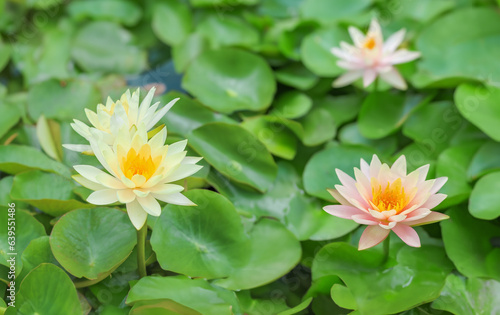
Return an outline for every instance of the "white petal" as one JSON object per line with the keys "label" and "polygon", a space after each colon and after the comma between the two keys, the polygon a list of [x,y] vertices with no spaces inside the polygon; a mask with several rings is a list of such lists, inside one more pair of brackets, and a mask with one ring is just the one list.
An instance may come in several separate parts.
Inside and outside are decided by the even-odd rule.
{"label": "white petal", "polygon": [[385,42],[383,48],[383,52],[386,53],[393,53],[403,41],[406,31],[407,30],[403,29],[399,31],[390,36]]}
{"label": "white petal", "polygon": [[151,120],[150,120],[146,126],[146,129],[149,130],[165,115],[168,111],[179,99],[180,98],[177,98],[171,101],[160,110],[154,114],[154,115]]}
{"label": "white petal", "polygon": [[391,171],[396,173],[397,175],[402,177],[406,176],[407,168],[406,157],[403,155],[401,155],[394,163],[391,167]]}
{"label": "white petal", "polygon": [[126,187],[123,183],[114,177],[110,175],[103,172],[101,174],[96,175],[96,180],[101,184],[109,188],[118,189],[122,189]]}
{"label": "white petal", "polygon": [[363,71],[359,70],[354,70],[356,71],[350,71],[342,75],[336,79],[333,83],[333,87],[342,87],[346,86],[355,81],[363,76]]}
{"label": "white petal", "polygon": [[88,202],[97,205],[105,205],[113,203],[118,201],[117,197],[116,190],[112,189],[102,189],[104,190],[100,190],[96,191],[89,195],[87,199]]}
{"label": "white petal", "polygon": [[135,200],[131,202],[126,204],[126,206],[127,212],[132,223],[137,230],[139,230],[143,227],[145,223],[147,218],[147,214],[137,200]]}
{"label": "white petal", "polygon": [[151,193],[160,194],[169,194],[182,192],[185,189],[182,186],[173,184],[160,184],[149,189]]}
{"label": "white petal", "polygon": [[157,200],[150,194],[149,194],[145,197],[137,197],[137,200],[144,210],[149,214],[153,216],[159,216],[161,213],[161,208]]}
{"label": "white petal", "polygon": [[91,151],[91,147],[90,145],[74,144],[62,144],[63,147],[69,150],[77,152],[82,152]]}
{"label": "white petal", "polygon": [[167,195],[164,195],[152,193],[155,198],[164,202],[177,205],[188,206],[194,206],[197,204],[195,204],[186,197],[180,193],[176,193]]}
{"label": "white petal", "polygon": [[405,81],[400,74],[394,67],[390,71],[381,73],[379,74],[381,79],[385,81],[395,88],[402,90],[406,90],[407,86]]}
{"label": "white petal", "polygon": [[368,69],[364,71],[363,78],[363,84],[365,88],[367,87],[376,79],[377,73],[376,71],[371,69]]}
{"label": "white petal", "polygon": [[169,145],[168,144],[168,149],[167,156],[168,156],[184,151],[184,150],[187,145],[187,140],[182,140]]}
{"label": "white petal", "polygon": [[403,49],[401,49],[383,58],[383,63],[391,64],[392,65],[404,63],[414,60],[420,57],[421,53],[420,52],[410,51]]}
{"label": "white petal", "polygon": [[135,200],[136,198],[136,196],[131,189],[120,189],[122,190],[117,190],[117,197],[119,202],[122,203],[126,204],[131,202]]}
{"label": "white petal", "polygon": [[109,174],[107,174],[101,170],[93,166],[87,165],[75,165],[74,168],[78,173],[87,179],[93,182],[98,183],[97,176],[100,175],[104,174],[109,176]]}
{"label": "white petal", "polygon": [[151,104],[151,102],[154,96],[156,89],[155,87],[152,87],[149,91],[145,98],[143,100],[140,105],[139,110],[138,121],[143,120]]}
{"label": "white petal", "polygon": [[365,36],[358,28],[351,26],[348,29],[348,31],[352,39],[354,44],[358,47],[362,47],[364,43],[365,39]]}
{"label": "white petal", "polygon": [[108,188],[98,183],[96,183],[87,179],[81,175],[73,175],[72,178],[81,185],[89,189],[94,190],[98,190],[105,189]]}
{"label": "white petal", "polygon": [[186,164],[181,164],[177,169],[167,176],[164,180],[166,182],[173,182],[190,176],[194,174],[200,170],[203,166],[198,165]]}

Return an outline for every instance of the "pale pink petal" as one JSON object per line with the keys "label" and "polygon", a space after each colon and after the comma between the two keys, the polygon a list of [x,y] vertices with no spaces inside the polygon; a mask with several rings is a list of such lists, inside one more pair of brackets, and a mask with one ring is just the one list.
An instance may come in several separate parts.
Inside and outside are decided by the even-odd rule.
{"label": "pale pink petal", "polygon": [[365,36],[358,28],[351,26],[348,29],[348,31],[352,39],[354,44],[358,47],[362,47],[364,43],[365,39]]}
{"label": "pale pink petal", "polygon": [[406,164],[406,159],[404,155],[401,155],[394,163],[391,167],[391,171],[395,173],[399,176],[402,177],[406,176],[407,169],[406,168],[407,162]]}
{"label": "pale pink petal", "polygon": [[400,74],[395,68],[390,69],[392,70],[386,72],[382,72],[379,74],[381,79],[385,81],[395,88],[402,90],[406,90],[407,86],[405,81]]}
{"label": "pale pink petal", "polygon": [[439,212],[431,212],[430,214],[423,218],[418,220],[408,222],[406,221],[401,223],[403,223],[412,226],[416,226],[434,223],[440,221],[450,218],[447,215]]}
{"label": "pale pink petal", "polygon": [[369,212],[373,217],[377,219],[382,220],[386,219],[386,218],[381,212],[374,210],[370,209]]}
{"label": "pale pink petal", "polygon": [[419,175],[418,183],[423,182],[424,182],[427,176],[430,166],[431,165],[427,164],[423,166],[422,166],[413,172],[417,172]]}
{"label": "pale pink petal", "polygon": [[417,233],[414,229],[407,225],[401,224],[397,224],[396,226],[391,229],[408,245],[414,247],[420,247],[420,241],[419,237]]}
{"label": "pale pink petal", "polygon": [[377,20],[378,19],[373,18],[370,24],[370,25],[368,33],[370,36],[374,36],[377,43],[377,44],[381,44],[383,42],[383,38],[382,31],[380,25]]}
{"label": "pale pink petal", "polygon": [[420,207],[424,208],[431,209],[435,207],[441,203],[447,196],[448,195],[443,194],[434,194],[436,195],[431,195],[427,201]]}
{"label": "pale pink petal", "polygon": [[384,229],[390,230],[391,229],[395,227],[397,222],[380,222],[378,226]]}
{"label": "pale pink petal", "polygon": [[346,174],[346,173],[339,169],[335,169],[337,176],[344,187],[349,188],[354,188],[356,183],[356,181],[350,176]]}
{"label": "pale pink petal", "polygon": [[382,59],[382,63],[392,64],[392,65],[404,63],[414,60],[420,57],[422,53],[413,51],[409,51],[405,49],[401,49],[387,56]]}
{"label": "pale pink petal", "polygon": [[390,36],[385,42],[383,48],[383,52],[386,53],[393,53],[403,41],[406,31],[407,30],[403,29],[399,31]]}
{"label": "pale pink petal", "polygon": [[375,219],[371,216],[365,213],[362,214],[354,215],[353,215],[351,219],[357,223],[359,224],[368,225],[378,225],[380,221]]}
{"label": "pale pink petal", "polygon": [[370,173],[369,178],[373,177],[377,178],[382,164],[377,155],[374,154],[371,161],[370,166]]}
{"label": "pale pink petal", "polygon": [[449,179],[446,177],[441,177],[436,179],[435,180],[434,184],[432,187],[430,191],[430,194],[434,194],[438,192],[447,181]]}
{"label": "pale pink petal", "polygon": [[366,202],[372,198],[372,191],[371,184],[369,180],[362,171],[361,172],[358,168],[354,168],[354,170],[356,181],[356,186],[361,195],[365,198]]}
{"label": "pale pink petal", "polygon": [[358,63],[360,62],[360,60],[357,56],[355,49],[355,48],[345,43],[344,44],[343,46],[341,42],[341,47],[343,47],[343,49],[335,47],[331,48],[331,53],[338,58],[349,62]]}
{"label": "pale pink petal", "polygon": [[338,60],[336,63],[339,67],[348,70],[359,70],[364,68],[366,66],[360,62],[356,62],[344,60]]}
{"label": "pale pink petal", "polygon": [[337,78],[333,83],[333,87],[342,87],[346,86],[355,81],[363,76],[363,71],[361,70],[354,70],[346,73]]}
{"label": "pale pink petal", "polygon": [[369,179],[370,179],[370,167],[368,163],[363,159],[361,159],[360,164],[361,171],[362,171],[365,176]]}
{"label": "pale pink petal", "polygon": [[392,174],[388,165],[384,163],[384,164],[381,165],[379,172],[376,178],[377,178],[379,182],[382,186],[384,189],[386,184],[391,183],[396,179],[396,176]]}
{"label": "pale pink petal", "polygon": [[400,222],[406,219],[407,217],[406,215],[402,214],[397,214],[399,215],[394,215],[388,218],[389,221],[394,222]]}
{"label": "pale pink petal", "polygon": [[363,84],[365,88],[369,86],[376,78],[377,73],[376,71],[371,69],[368,69],[364,71],[363,78]]}
{"label": "pale pink petal", "polygon": [[335,200],[341,204],[346,205],[350,205],[350,204],[337,190],[333,189],[327,189],[327,190],[335,199]]}
{"label": "pale pink petal", "polygon": [[390,230],[385,229],[381,228],[377,225],[369,225],[364,231],[361,236],[358,247],[358,250],[363,250],[375,246],[381,242],[389,235],[390,231]]}
{"label": "pale pink petal", "polygon": [[340,218],[349,219],[354,215],[365,214],[364,212],[357,208],[351,206],[339,205],[330,205],[323,207],[323,210],[332,215]]}
{"label": "pale pink petal", "polygon": [[420,208],[418,209],[413,211],[408,214],[406,219],[405,222],[408,222],[418,220],[423,218],[430,214],[431,212],[429,209],[425,208]]}
{"label": "pale pink petal", "polygon": [[361,196],[355,187],[353,188],[348,187],[340,185],[335,185],[336,190],[351,204],[363,210],[367,208],[368,208],[368,204],[366,202]]}

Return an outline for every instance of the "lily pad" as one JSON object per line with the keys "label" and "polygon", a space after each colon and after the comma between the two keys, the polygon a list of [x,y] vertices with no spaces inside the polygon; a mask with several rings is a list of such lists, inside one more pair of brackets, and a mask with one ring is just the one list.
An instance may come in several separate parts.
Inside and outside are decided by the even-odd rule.
{"label": "lily pad", "polygon": [[151,239],[151,244],[157,256],[158,261],[163,269],[187,275],[191,277],[218,278],[228,276],[247,262],[248,258],[249,243],[238,215],[233,205],[224,197],[214,192],[206,190],[192,190],[185,193],[188,198],[199,206],[193,207],[187,207],[172,205],[167,205],[155,225]]}
{"label": "lily pad", "polygon": [[85,277],[89,279],[96,279],[113,270],[127,258],[136,244],[136,231],[125,212],[111,208],[95,208],[91,209],[81,209],[70,212],[60,218],[53,228],[50,238],[50,244],[54,255],[59,263],[69,272],[76,277]]}
{"label": "lily pad", "polygon": [[479,219],[486,220],[493,220],[500,216],[500,196],[498,192],[500,188],[500,172],[493,172],[479,179],[475,185],[471,193],[469,203],[469,211],[471,215]]}
{"label": "lily pad", "polygon": [[334,24],[341,20],[350,19],[354,16],[361,14],[365,10],[372,4],[372,0],[353,0],[346,2],[342,0],[305,0],[300,7],[301,16],[304,18],[313,19],[324,24]]}
{"label": "lily pad", "polygon": [[156,1],[153,8],[152,28],[158,38],[168,45],[174,46],[183,42],[191,32],[192,28],[192,18],[190,8],[183,1],[175,0],[170,0],[166,1]]}
{"label": "lily pad", "polygon": [[272,109],[271,113],[283,118],[294,119],[299,118],[303,116],[311,109],[312,105],[312,99],[305,94],[297,91],[291,91],[282,94],[275,102]]}
{"label": "lily pad", "polygon": [[198,32],[208,39],[212,48],[219,48],[225,46],[233,46],[249,48],[255,47],[259,42],[259,33],[249,23],[237,16],[226,14],[222,16],[218,14],[207,15],[207,17],[201,21],[197,27],[197,32]]}
{"label": "lily pad", "polygon": [[276,89],[276,83],[272,71],[268,65],[261,57],[242,50],[231,48],[224,48],[217,50],[205,51],[194,60],[189,66],[183,79],[182,86],[200,100],[205,105],[217,111],[224,113],[230,113],[240,110],[252,110],[256,111],[266,109],[270,105]]}
{"label": "lily pad", "polygon": [[249,132],[240,126],[223,123],[208,123],[194,130],[188,137],[189,143],[199,154],[205,158],[207,162],[220,172],[234,180],[248,185],[262,192],[266,191],[276,177],[277,167],[271,155],[263,144]]}
{"label": "lily pad", "polygon": [[127,26],[132,26],[138,23],[142,15],[140,6],[133,2],[121,0],[92,0],[88,1],[80,1],[70,2],[67,7],[68,13],[76,20],[83,20],[89,17],[96,20],[105,20],[120,23]]}
{"label": "lily pad", "polygon": [[500,161],[496,158],[500,153],[500,143],[493,141],[487,141],[481,146],[472,159],[469,164],[467,174],[469,179],[473,180],[477,179],[482,176],[492,172],[500,170]]}

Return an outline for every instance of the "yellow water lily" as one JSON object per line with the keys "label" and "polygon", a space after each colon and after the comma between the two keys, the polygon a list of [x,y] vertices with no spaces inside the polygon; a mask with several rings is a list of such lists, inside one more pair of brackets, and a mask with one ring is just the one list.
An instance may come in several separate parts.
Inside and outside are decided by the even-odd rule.
{"label": "yellow water lily", "polygon": [[90,147],[99,161],[107,172],[90,165],[78,165],[73,167],[79,174],[73,178],[82,185],[94,191],[86,200],[91,203],[98,205],[106,205],[118,202],[126,205],[127,212],[134,226],[139,230],[144,224],[148,215],[159,216],[161,212],[161,207],[158,200],[172,204],[189,206],[195,204],[182,194],[184,187],[172,183],[195,173],[203,167],[195,164],[202,158],[194,157],[186,157],[186,150],[187,140],[180,141],[169,145],[165,145],[167,131],[165,127],[150,139],[148,141],[147,128],[143,123],[136,127],[122,127],[117,133],[111,146],[103,138],[102,133],[94,129],[89,129],[91,136],[89,137]]}

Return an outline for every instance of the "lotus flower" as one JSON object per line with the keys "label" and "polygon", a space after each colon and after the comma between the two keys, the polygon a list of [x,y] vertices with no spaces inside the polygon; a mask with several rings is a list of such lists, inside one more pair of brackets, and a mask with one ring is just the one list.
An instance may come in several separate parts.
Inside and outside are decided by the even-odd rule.
{"label": "lotus flower", "polygon": [[359,244],[359,250],[370,248],[382,242],[392,230],[409,246],[420,247],[420,241],[418,235],[412,226],[428,224],[447,219],[447,215],[430,210],[442,202],[447,196],[436,192],[448,181],[446,177],[429,180],[425,179],[429,169],[429,165],[423,166],[407,175],[406,168],[406,160],[403,154],[390,168],[386,163],[382,164],[375,154],[370,165],[361,158],[361,169],[354,168],[355,180],[337,168],[336,172],[342,184],[335,186],[335,190],[328,190],[341,205],[330,205],[322,208],[330,214],[342,218],[351,219],[360,224],[368,225],[361,237]]}
{"label": "lotus flower", "polygon": [[[106,105],[98,104],[96,113],[85,108],[86,115],[92,125],[92,128],[80,121],[75,119],[71,125],[76,132],[89,141],[93,136],[93,134],[98,134],[106,144],[112,145],[119,130],[126,125],[129,129],[135,126],[139,127],[139,124],[144,124],[146,131],[149,131],[168,111],[176,102],[179,98],[174,99],[161,109],[157,110],[160,102],[150,105],[155,92],[155,87],[151,88],[139,107],[139,99],[140,89],[137,89],[132,95],[128,89],[115,104],[112,99],[108,97]],[[64,147],[73,151],[82,152],[91,151],[90,145],[65,144]]]}
{"label": "lotus flower", "polygon": [[107,172],[89,165],[78,165],[73,167],[80,174],[73,177],[80,184],[94,191],[86,200],[91,203],[98,205],[105,205],[119,202],[126,205],[127,212],[134,226],[139,230],[144,225],[148,214],[159,217],[161,210],[158,200],[177,205],[195,205],[181,193],[183,186],[170,183],[190,176],[203,167],[195,164],[202,158],[194,157],[186,157],[185,148],[188,140],[180,141],[170,145],[165,145],[167,134],[165,127],[149,140],[146,129],[143,125],[137,129],[125,126],[117,133],[113,145],[109,146],[102,138],[102,133],[91,128],[90,146],[99,161]]}
{"label": "lotus flower", "polygon": [[366,37],[359,29],[351,26],[348,30],[355,46],[342,42],[340,44],[340,48],[335,47],[331,49],[332,54],[340,58],[337,63],[338,66],[349,71],[336,79],[333,84],[334,87],[342,87],[347,85],[362,77],[364,86],[369,86],[378,76],[392,86],[399,89],[405,90],[407,87],[406,83],[398,71],[393,65],[409,62],[421,56],[420,52],[409,51],[405,49],[396,50],[403,40],[405,35],[405,30],[403,29],[395,33],[384,43],[381,28],[376,19],[373,19]]}

